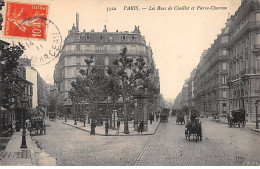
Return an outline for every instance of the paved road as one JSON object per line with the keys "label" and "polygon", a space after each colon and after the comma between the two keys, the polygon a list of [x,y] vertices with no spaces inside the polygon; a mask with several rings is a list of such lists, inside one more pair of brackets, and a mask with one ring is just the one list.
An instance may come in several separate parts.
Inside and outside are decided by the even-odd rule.
{"label": "paved road", "polygon": [[110,136],[106,137],[102,136],[90,136],[88,133],[66,125],[62,124],[60,120],[53,122],[46,122],[51,127],[47,127],[47,134],[42,136],[34,136],[33,139],[39,141],[43,149],[53,157],[57,159],[57,165],[133,165],[216,165],[260,165],[260,137],[259,133],[255,133],[247,129],[233,128],[228,128],[227,125],[217,123],[208,120],[202,119],[203,131],[204,136],[202,142],[190,142],[184,138],[184,125],[175,125],[175,118],[169,118],[168,123],[161,123],[155,135],[137,136]]}

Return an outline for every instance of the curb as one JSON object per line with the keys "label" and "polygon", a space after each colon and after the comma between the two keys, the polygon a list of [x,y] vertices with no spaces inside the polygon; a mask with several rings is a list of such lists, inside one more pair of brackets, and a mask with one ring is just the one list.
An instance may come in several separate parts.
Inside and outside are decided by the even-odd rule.
{"label": "curb", "polygon": [[[161,122],[159,122],[154,132],[152,133],[139,134],[139,133],[132,134],[118,135],[114,134],[114,135],[109,134],[109,135],[95,133],[95,135],[104,136],[135,136],[150,135],[154,135],[156,132]],[[79,127],[73,125],[63,122],[62,123],[73,127],[89,133],[90,133],[90,131],[85,129],[83,129]]]}
{"label": "curb", "polygon": [[249,128],[250,130],[256,132],[260,133],[260,131],[256,129]]}
{"label": "curb", "polygon": [[[260,130],[254,129],[255,128],[250,128],[246,126],[244,128],[248,129],[252,131],[260,133]],[[224,122],[220,120],[220,124],[226,124],[227,125],[229,123],[225,122]],[[214,121],[214,120],[210,120],[213,121]],[[216,122],[217,121],[215,121],[215,122]]]}
{"label": "curb", "polygon": [[[89,130],[83,129],[74,125],[69,124],[64,122],[61,123],[65,124],[69,126],[72,126],[73,127],[81,130],[89,133],[91,132]],[[94,134],[96,135],[103,136],[103,135],[96,133]]]}

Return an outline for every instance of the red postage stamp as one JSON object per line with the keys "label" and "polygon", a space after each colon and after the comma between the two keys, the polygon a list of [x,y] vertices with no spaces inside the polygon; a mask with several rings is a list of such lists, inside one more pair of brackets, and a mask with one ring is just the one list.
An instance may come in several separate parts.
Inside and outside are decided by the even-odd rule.
{"label": "red postage stamp", "polygon": [[42,39],[46,39],[46,23],[48,12],[48,5],[36,4],[21,3],[15,2],[7,2],[6,5],[6,14],[4,31],[4,35],[7,36],[31,38]]}

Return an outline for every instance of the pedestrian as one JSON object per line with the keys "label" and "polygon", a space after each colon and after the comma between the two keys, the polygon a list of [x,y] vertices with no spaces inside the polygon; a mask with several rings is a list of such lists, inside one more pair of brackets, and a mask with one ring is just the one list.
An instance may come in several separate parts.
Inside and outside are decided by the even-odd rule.
{"label": "pedestrian", "polygon": [[150,124],[152,124],[153,118],[153,116],[151,112],[149,116]]}
{"label": "pedestrian", "polygon": [[119,134],[120,124],[120,120],[117,120],[117,129],[116,134]]}
{"label": "pedestrian", "polygon": [[159,115],[157,111],[156,116],[156,122],[158,122]]}
{"label": "pedestrian", "polygon": [[107,120],[105,124],[105,131],[107,137],[108,134],[109,124]]}
{"label": "pedestrian", "polygon": [[19,120],[16,124],[16,131],[19,132],[20,130],[20,124]]}
{"label": "pedestrian", "polygon": [[96,125],[94,121],[92,121],[91,126],[91,130],[90,135],[95,135],[95,129]]}
{"label": "pedestrian", "polygon": [[11,136],[12,134],[12,124],[9,124],[8,127],[8,136]]}
{"label": "pedestrian", "polygon": [[142,120],[140,120],[139,127],[139,131],[138,129],[139,132],[137,133],[140,133],[140,131],[142,135],[144,124]]}

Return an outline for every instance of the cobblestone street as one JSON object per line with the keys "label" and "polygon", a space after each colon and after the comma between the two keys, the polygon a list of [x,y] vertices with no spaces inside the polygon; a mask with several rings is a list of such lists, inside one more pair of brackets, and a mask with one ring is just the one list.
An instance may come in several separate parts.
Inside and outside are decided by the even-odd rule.
{"label": "cobblestone street", "polygon": [[53,157],[57,159],[57,165],[133,165],[219,165],[260,165],[260,146],[259,148],[260,137],[259,133],[253,132],[246,128],[228,128],[228,125],[213,122],[208,119],[201,119],[203,130],[203,140],[198,143],[186,140],[184,136],[184,125],[177,125],[174,118],[170,117],[168,122],[160,124],[156,134],[152,135],[128,136],[90,136],[88,133],[70,126],[62,124],[62,120],[57,120],[53,122],[46,121],[48,125],[46,135],[34,136],[33,139],[39,142],[43,149]]}

